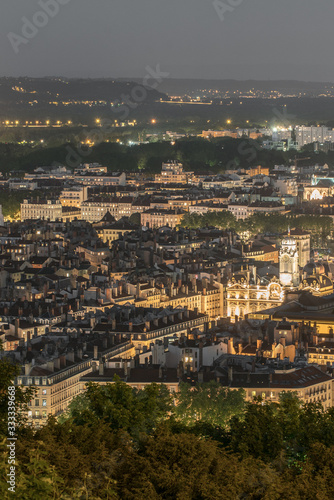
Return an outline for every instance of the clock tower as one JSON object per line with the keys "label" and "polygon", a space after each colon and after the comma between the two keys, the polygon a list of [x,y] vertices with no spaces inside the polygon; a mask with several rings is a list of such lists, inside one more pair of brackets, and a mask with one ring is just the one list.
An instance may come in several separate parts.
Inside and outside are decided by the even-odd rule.
{"label": "clock tower", "polygon": [[299,285],[299,255],[297,242],[294,237],[289,236],[283,239],[282,242],[279,257],[279,261],[280,281],[283,286],[295,286],[295,287]]}

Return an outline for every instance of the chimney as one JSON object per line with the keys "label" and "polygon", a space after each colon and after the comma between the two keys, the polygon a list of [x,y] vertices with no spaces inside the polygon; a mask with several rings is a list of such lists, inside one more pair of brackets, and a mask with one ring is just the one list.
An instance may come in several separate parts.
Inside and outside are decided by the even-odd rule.
{"label": "chimney", "polygon": [[151,327],[150,322],[151,321],[145,321],[145,326],[148,332],[150,329],[150,325]]}
{"label": "chimney", "polygon": [[102,376],[104,375],[104,363],[103,359],[100,359],[99,366],[99,375]]}
{"label": "chimney", "polygon": [[54,370],[54,362],[55,361],[51,360],[47,362],[47,370],[51,371],[52,373]]}
{"label": "chimney", "polygon": [[227,349],[228,354],[234,354],[234,348],[233,339],[229,339],[228,342],[228,351]]}
{"label": "chimney", "polygon": [[133,322],[129,322],[129,332],[132,332],[133,330]]}
{"label": "chimney", "polygon": [[60,361],[59,357],[57,358],[56,358],[52,361],[54,361],[54,368],[59,370],[60,368]]}
{"label": "chimney", "polygon": [[112,324],[111,322],[112,326],[112,330],[115,331],[116,329],[116,319],[112,319]]}
{"label": "chimney", "polygon": [[104,337],[103,340],[103,349],[107,349],[108,345],[108,341],[107,337]]}
{"label": "chimney", "polygon": [[94,345],[94,360],[97,360],[98,358],[98,346],[96,345]]}
{"label": "chimney", "polygon": [[262,346],[262,340],[261,339],[257,339],[257,350],[260,350]]}
{"label": "chimney", "polygon": [[25,375],[29,375],[31,368],[31,363],[25,363],[24,367],[25,371]]}
{"label": "chimney", "polygon": [[66,367],[66,357],[65,355],[61,355],[59,358],[60,362],[60,366],[61,368]]}
{"label": "chimney", "polygon": [[16,318],[15,321],[15,336],[19,337],[21,338],[19,334],[19,328],[20,322],[19,318]]}
{"label": "chimney", "polygon": [[71,362],[74,362],[74,351],[71,351],[66,354],[66,359]]}

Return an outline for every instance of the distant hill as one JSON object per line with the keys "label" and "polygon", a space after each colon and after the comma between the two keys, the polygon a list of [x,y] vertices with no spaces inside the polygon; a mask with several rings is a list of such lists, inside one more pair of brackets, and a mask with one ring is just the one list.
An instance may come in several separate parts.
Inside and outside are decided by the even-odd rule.
{"label": "distant hill", "polygon": [[[119,81],[111,79],[77,79],[55,78],[30,78],[26,77],[18,78],[8,78],[4,77],[0,79],[0,102],[7,105],[11,103],[16,104],[27,104],[37,100],[39,105],[46,105],[52,102],[104,101],[109,104],[120,99],[122,94],[129,94],[133,88],[138,83],[129,81]],[[165,96],[155,90],[148,90],[146,101],[151,102],[156,101]]]}
{"label": "distant hill", "polygon": [[[163,92],[169,95],[184,95],[200,89],[215,89],[222,92],[231,91],[235,91],[246,92],[252,89],[262,92],[269,92],[273,90],[279,91],[283,94],[295,94],[301,92],[305,92],[305,97],[313,97],[329,90],[334,92],[334,83],[326,82],[309,82],[289,80],[234,80],[230,79],[222,80],[192,79],[174,79],[168,78],[163,80],[159,86],[159,91]],[[136,78],[132,78],[133,81],[140,81]]]}

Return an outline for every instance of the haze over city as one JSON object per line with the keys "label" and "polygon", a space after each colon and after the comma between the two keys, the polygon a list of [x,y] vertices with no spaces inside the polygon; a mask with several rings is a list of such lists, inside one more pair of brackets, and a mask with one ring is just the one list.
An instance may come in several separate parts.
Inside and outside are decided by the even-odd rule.
{"label": "haze over city", "polygon": [[334,12],[334,3],[330,0],[281,0],[277,2],[262,0],[223,2],[208,0],[139,0],[135,2],[131,0],[101,0],[95,3],[88,0],[65,0],[54,17],[49,16],[47,25],[38,29],[38,33],[25,44],[19,45],[19,53],[15,54],[8,38],[9,33],[22,34],[23,17],[31,21],[43,2],[28,0],[4,0],[0,25],[3,37],[0,49],[1,71],[2,76],[17,76],[114,77],[143,77],[146,66],[159,64],[172,78],[239,79],[292,79],[312,81],[334,81],[334,67],[331,56],[333,41],[332,21]]}

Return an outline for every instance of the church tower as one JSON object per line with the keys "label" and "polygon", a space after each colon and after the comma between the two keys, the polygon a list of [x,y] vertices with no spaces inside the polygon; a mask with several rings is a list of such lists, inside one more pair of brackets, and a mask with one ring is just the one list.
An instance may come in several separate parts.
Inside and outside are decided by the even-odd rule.
{"label": "church tower", "polygon": [[282,241],[279,257],[279,261],[280,281],[283,286],[299,286],[299,262],[298,247],[296,239],[290,236],[290,230],[289,232],[289,236],[284,238]]}

